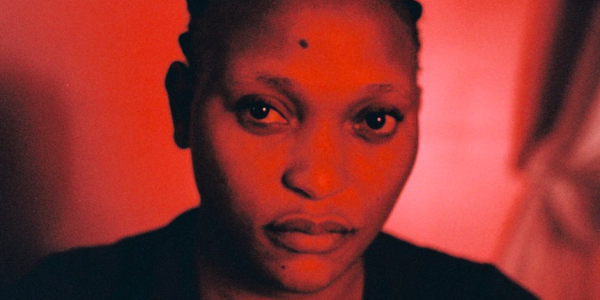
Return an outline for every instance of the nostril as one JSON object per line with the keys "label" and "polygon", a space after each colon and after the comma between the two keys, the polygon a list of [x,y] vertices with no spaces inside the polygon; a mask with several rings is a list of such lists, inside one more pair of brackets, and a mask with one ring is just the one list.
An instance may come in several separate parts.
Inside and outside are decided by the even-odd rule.
{"label": "nostril", "polygon": [[347,188],[349,174],[347,168],[348,159],[344,147],[342,137],[338,131],[333,131],[333,129],[338,128],[333,125],[327,126],[318,126],[314,125],[314,127],[306,127],[309,131],[297,141],[299,141],[289,154],[289,158],[280,180],[282,184],[287,190],[291,191],[307,200],[316,201],[325,200],[342,192]]}
{"label": "nostril", "polygon": [[291,182],[289,177],[289,173],[285,173],[282,177],[282,183],[285,187],[302,196],[306,198],[311,199],[313,198],[309,193],[300,188],[296,186]]}

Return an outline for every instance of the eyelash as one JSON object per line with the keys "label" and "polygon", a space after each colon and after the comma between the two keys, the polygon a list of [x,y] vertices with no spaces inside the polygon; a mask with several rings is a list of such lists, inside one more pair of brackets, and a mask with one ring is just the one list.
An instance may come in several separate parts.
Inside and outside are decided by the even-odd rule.
{"label": "eyelash", "polygon": [[[266,135],[275,134],[284,131],[290,123],[289,117],[286,116],[282,109],[278,109],[275,100],[271,100],[265,96],[252,94],[241,97],[235,104],[235,111],[239,124],[252,133],[259,135]],[[404,120],[404,116],[399,110],[393,107],[369,106],[359,112],[353,120],[352,128],[356,135],[362,139],[370,143],[379,143],[384,142],[390,138],[395,134],[400,123]],[[389,122],[390,116],[393,121],[391,128]],[[382,129],[387,129],[383,132],[382,133]]]}
{"label": "eyelash", "polygon": [[[288,118],[279,109],[275,108],[275,103],[264,96],[252,94],[244,96],[237,101],[235,105],[235,110],[239,123],[245,128],[254,133],[260,135],[266,135],[276,133],[282,131],[289,122]],[[280,118],[282,121],[272,122],[267,122],[264,120],[270,117],[273,118]],[[260,118],[254,115],[256,113],[261,114],[266,114]],[[253,110],[258,108],[263,108],[260,110]]]}
{"label": "eyelash", "polygon": [[[386,141],[396,133],[400,123],[404,120],[404,116],[398,109],[385,107],[373,106],[369,106],[361,111],[354,120],[353,128],[357,135],[367,142],[374,143],[381,143]],[[370,125],[382,125],[378,128],[374,128]],[[390,129],[390,122],[390,116],[393,122]],[[375,121],[381,124],[371,124]]]}

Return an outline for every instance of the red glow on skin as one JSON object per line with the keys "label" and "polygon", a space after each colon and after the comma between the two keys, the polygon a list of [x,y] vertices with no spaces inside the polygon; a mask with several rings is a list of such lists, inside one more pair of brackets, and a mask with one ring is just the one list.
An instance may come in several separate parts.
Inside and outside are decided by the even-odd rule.
{"label": "red glow on skin", "polygon": [[[200,114],[193,117],[192,149],[199,187],[214,186],[206,178],[221,176],[227,187],[220,199],[203,199],[218,202],[230,227],[236,229],[237,239],[248,243],[247,259],[254,262],[284,290],[311,293],[333,290],[341,291],[357,283],[357,274],[362,274],[361,254],[378,233],[389,214],[412,168],[416,153],[418,129],[418,98],[415,77],[414,46],[406,28],[390,8],[372,7],[364,3],[341,5],[334,8],[292,2],[265,17],[258,33],[252,29],[241,30],[231,37],[224,76],[223,89],[210,96]],[[343,218],[353,230],[341,248],[324,254],[299,253],[279,247],[264,234],[265,226],[291,214],[299,214],[308,219],[329,218]],[[246,109],[236,108],[250,95],[260,95],[285,122],[275,115],[265,119],[277,123],[269,126],[250,116]],[[393,133],[386,137],[366,127],[363,112],[371,112],[373,106],[386,113],[386,123],[395,124]],[[403,119],[396,121],[392,111],[400,111]],[[303,48],[297,42],[305,39],[311,47]],[[292,241],[306,242],[306,236]],[[315,239],[316,248],[321,240]]]}

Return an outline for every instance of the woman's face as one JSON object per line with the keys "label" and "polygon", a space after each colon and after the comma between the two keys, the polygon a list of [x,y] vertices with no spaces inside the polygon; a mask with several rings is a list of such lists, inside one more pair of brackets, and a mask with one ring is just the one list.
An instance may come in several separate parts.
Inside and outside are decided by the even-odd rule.
{"label": "woman's face", "polygon": [[219,221],[215,230],[224,232],[239,248],[232,260],[243,260],[283,290],[302,292],[318,291],[329,286],[351,269],[359,266],[362,253],[380,231],[411,171],[417,150],[419,94],[415,77],[415,47],[410,37],[408,26],[398,19],[392,10],[382,4],[361,2],[329,4],[325,1],[286,1],[276,9],[243,26],[230,35],[223,73],[218,86],[207,96],[197,97],[192,118],[191,144],[197,181],[203,200]]}

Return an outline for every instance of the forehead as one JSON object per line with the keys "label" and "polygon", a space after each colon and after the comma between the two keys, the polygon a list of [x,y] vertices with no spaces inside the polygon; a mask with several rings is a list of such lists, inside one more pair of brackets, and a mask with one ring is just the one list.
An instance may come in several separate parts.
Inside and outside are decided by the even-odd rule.
{"label": "forehead", "polygon": [[391,7],[382,2],[374,1],[281,1],[263,14],[244,24],[239,24],[228,40],[228,54],[226,58],[228,75],[247,74],[260,67],[262,72],[271,72],[277,70],[302,78],[318,76],[325,78],[333,76],[348,78],[348,82],[369,80],[377,82],[389,80],[390,74],[403,75],[402,81],[414,81],[416,75],[415,46],[412,41],[409,28],[395,13]]}
{"label": "forehead", "polygon": [[[411,38],[410,28],[403,22],[386,1],[369,0],[347,1],[323,0],[306,0],[302,1],[288,0],[280,0],[261,5],[261,12],[255,9],[248,11],[251,15],[233,21],[233,33],[228,37],[229,49],[236,53],[245,50],[259,51],[265,47],[281,47],[290,42],[297,44],[301,39],[306,46],[315,45],[325,45],[333,43],[337,44],[340,48],[345,47],[344,51],[359,52],[364,56],[380,50],[387,50],[386,57],[396,60],[401,53],[412,53],[416,50]],[[261,3],[266,0],[256,0]]]}
{"label": "forehead", "polygon": [[252,21],[238,27],[228,39],[228,49],[226,75],[235,77],[261,75],[258,73],[273,72],[294,78],[313,78],[313,82],[320,82],[326,85],[333,83],[328,78],[336,77],[341,85],[351,85],[388,82],[392,76],[404,85],[414,82],[416,74],[415,47],[412,41],[409,28],[395,13],[391,7],[383,2],[373,1],[281,1],[259,16],[255,16]]}

